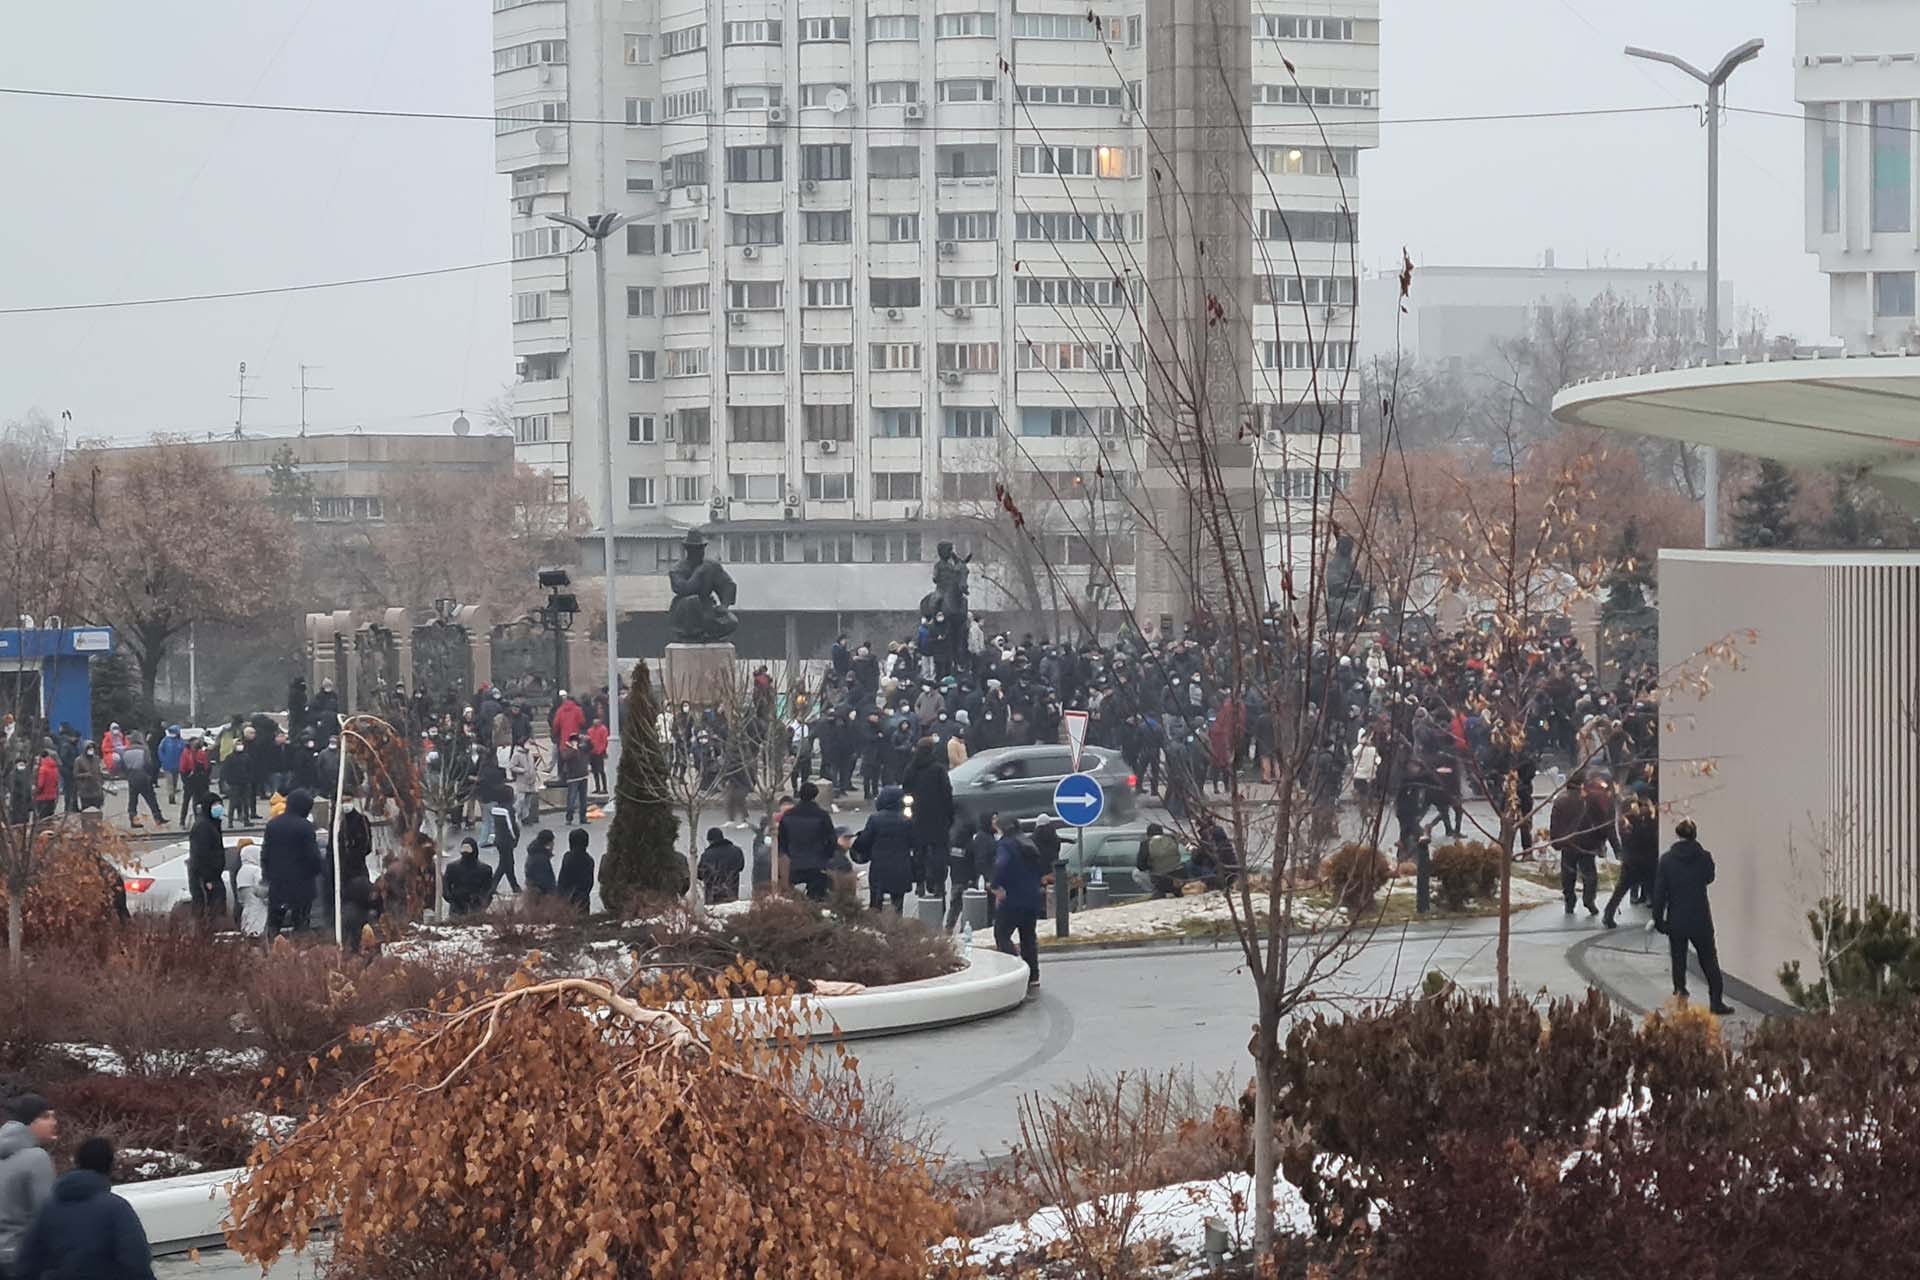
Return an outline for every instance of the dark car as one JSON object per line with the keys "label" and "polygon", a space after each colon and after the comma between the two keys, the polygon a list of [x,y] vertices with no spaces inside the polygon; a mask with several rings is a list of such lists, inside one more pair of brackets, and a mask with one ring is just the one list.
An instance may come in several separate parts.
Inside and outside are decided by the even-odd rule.
{"label": "dark car", "polygon": [[[1020,819],[1054,813],[1054,787],[1072,771],[1070,751],[1065,746],[1039,745],[990,749],[976,754],[950,772],[957,820],[975,821],[989,812]],[[1112,825],[1130,821],[1135,813],[1135,779],[1119,751],[1089,746],[1083,752],[1080,771],[1094,776],[1105,794],[1106,802],[1099,824]]]}

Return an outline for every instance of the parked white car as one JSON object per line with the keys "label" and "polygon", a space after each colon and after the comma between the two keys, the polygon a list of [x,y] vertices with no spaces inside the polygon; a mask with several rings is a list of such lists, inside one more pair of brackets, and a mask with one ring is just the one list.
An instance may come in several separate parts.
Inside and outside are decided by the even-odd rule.
{"label": "parked white car", "polygon": [[[128,870],[123,877],[129,912],[164,915],[191,901],[188,874],[189,845],[182,840],[142,854],[138,867]],[[266,904],[259,863],[259,844],[248,837],[228,843],[229,850],[239,846],[241,862],[237,880],[242,908],[241,927],[246,934],[257,936],[265,932]],[[232,892],[232,880],[227,881],[228,891]]]}

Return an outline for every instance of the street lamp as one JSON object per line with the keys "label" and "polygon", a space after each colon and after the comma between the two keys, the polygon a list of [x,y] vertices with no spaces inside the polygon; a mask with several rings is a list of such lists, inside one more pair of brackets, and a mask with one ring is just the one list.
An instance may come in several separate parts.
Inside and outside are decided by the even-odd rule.
{"label": "street lamp", "polygon": [[608,698],[609,767],[616,767],[620,748],[619,679],[618,675],[615,570],[614,493],[608,306],[606,296],[606,242],[611,235],[631,220],[625,215],[608,211],[579,219],[563,213],[548,213],[547,219],[577,231],[585,237],[579,249],[591,244],[595,256],[596,312],[599,340],[600,428],[603,450],[602,518],[606,616],[605,629]]}
{"label": "street lamp", "polygon": [[[1723,88],[1738,67],[1758,57],[1764,46],[1764,40],[1755,38],[1729,51],[1711,72],[1703,71],[1675,55],[1629,46],[1624,50],[1628,56],[1664,63],[1684,71],[1707,88],[1708,163],[1707,182],[1707,296],[1705,320],[1708,338],[1708,364],[1719,363],[1719,250],[1718,237],[1719,177],[1719,125]],[[1718,546],[1718,451],[1709,445],[1705,450],[1703,474],[1705,532],[1704,545],[1709,548]]]}
{"label": "street lamp", "polygon": [[553,636],[555,649],[555,691],[564,688],[570,679],[564,652],[564,634],[571,630],[579,610],[577,596],[563,589],[571,586],[570,577],[564,568],[554,567],[539,570],[538,583],[549,592],[546,604],[532,611],[532,618]]}

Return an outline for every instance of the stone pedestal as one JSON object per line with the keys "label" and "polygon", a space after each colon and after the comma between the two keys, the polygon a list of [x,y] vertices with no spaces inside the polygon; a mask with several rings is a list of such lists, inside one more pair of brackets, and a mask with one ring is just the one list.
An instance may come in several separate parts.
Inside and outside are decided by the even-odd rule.
{"label": "stone pedestal", "polygon": [[674,644],[666,646],[663,665],[665,691],[668,704],[690,702],[697,706],[719,702],[726,694],[735,672],[735,647],[730,643],[704,644]]}

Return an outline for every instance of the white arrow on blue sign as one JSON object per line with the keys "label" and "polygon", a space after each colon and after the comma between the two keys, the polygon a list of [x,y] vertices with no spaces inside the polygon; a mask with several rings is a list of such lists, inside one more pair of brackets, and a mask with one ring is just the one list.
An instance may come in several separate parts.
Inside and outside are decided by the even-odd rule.
{"label": "white arrow on blue sign", "polygon": [[1061,779],[1054,792],[1054,810],[1064,822],[1076,827],[1087,827],[1097,822],[1104,810],[1105,802],[1104,792],[1096,779],[1088,773],[1076,773]]}

